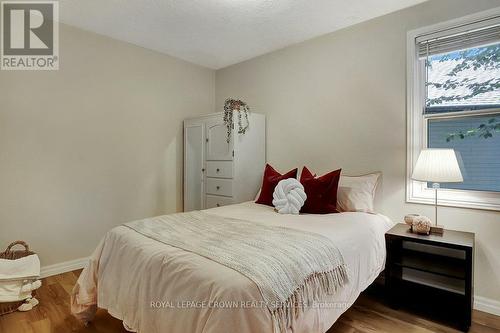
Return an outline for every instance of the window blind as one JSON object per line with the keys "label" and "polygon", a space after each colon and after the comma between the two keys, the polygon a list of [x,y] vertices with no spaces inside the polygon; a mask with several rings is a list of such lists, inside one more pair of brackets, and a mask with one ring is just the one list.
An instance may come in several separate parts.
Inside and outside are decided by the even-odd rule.
{"label": "window blind", "polygon": [[481,46],[500,42],[500,17],[496,17],[478,23],[446,30],[434,34],[421,36],[416,38],[417,51],[419,58],[424,58],[428,56],[445,53],[468,48]]}

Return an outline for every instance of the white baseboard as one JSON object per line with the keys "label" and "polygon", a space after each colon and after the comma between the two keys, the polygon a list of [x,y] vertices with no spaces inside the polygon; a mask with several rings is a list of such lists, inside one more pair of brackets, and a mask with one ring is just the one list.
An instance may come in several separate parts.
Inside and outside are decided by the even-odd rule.
{"label": "white baseboard", "polygon": [[83,268],[87,264],[89,257],[84,257],[86,258],[82,258],[64,262],[46,266],[41,267],[41,278],[43,278],[59,274],[64,273]]}
{"label": "white baseboard", "polygon": [[[43,278],[72,271],[83,268],[87,264],[89,257],[82,258],[73,260],[51,265],[45,266],[41,268],[41,277]],[[495,300],[479,296],[474,296],[474,309],[488,313],[500,316],[500,301]]]}
{"label": "white baseboard", "polygon": [[500,316],[500,301],[478,296],[474,296],[474,309],[492,314],[499,316]]}

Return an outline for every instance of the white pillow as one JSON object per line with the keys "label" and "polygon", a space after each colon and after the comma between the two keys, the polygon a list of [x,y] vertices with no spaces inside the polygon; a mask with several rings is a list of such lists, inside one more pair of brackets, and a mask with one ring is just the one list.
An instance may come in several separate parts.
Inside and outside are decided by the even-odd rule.
{"label": "white pillow", "polygon": [[341,175],[339,183],[337,199],[337,209],[342,212],[361,212],[374,213],[374,205],[375,193],[381,173],[379,172],[369,174],[360,176],[349,176]]}

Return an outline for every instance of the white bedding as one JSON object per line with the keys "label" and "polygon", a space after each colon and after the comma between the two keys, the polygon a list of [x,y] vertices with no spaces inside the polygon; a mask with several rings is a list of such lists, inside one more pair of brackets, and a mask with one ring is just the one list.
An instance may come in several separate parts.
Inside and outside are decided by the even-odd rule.
{"label": "white bedding", "polygon": [[[126,227],[121,226],[113,229],[106,235],[92,256],[89,265],[82,273],[74,290],[72,301],[72,312],[82,320],[90,319],[96,306],[107,310],[113,316],[122,320],[128,330],[144,333],[229,332],[272,332],[272,321],[267,306],[260,304],[262,296],[254,283],[236,271],[196,254],[166,245],[146,237]],[[290,332],[326,332],[343,312],[355,301],[361,291],[370,285],[383,268],[385,261],[385,247],[384,234],[393,224],[389,219],[381,215],[353,212],[323,215],[283,215],[275,212],[271,207],[249,202],[206,210],[211,214],[279,225],[319,233],[333,240],[341,252],[348,269],[349,283],[345,285],[334,295],[326,296],[318,306],[309,308],[293,323]]]}

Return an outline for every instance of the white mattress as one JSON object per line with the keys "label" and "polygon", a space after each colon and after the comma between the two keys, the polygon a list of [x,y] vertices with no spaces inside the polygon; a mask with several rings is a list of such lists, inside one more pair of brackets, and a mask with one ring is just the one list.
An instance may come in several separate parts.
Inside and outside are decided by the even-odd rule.
{"label": "white mattress", "polygon": [[[172,247],[148,238],[128,228],[121,226],[113,229],[106,235],[92,256],[89,265],[82,273],[74,290],[72,301],[72,312],[82,320],[90,319],[95,309],[95,303],[100,308],[107,309],[111,315],[123,321],[127,330],[145,333],[228,332],[273,332],[271,317],[266,307],[259,304],[262,298],[256,284],[236,271],[196,254]],[[319,233],[333,240],[343,255],[349,274],[349,282],[333,295],[327,296],[314,307],[308,308],[298,319],[293,321],[290,332],[326,332],[343,312],[354,302],[361,292],[372,283],[384,267],[385,259],[385,247],[384,234],[394,224],[382,215],[362,213],[345,213],[322,215],[280,215],[270,207],[249,202],[207,210],[210,214],[256,221]]]}

